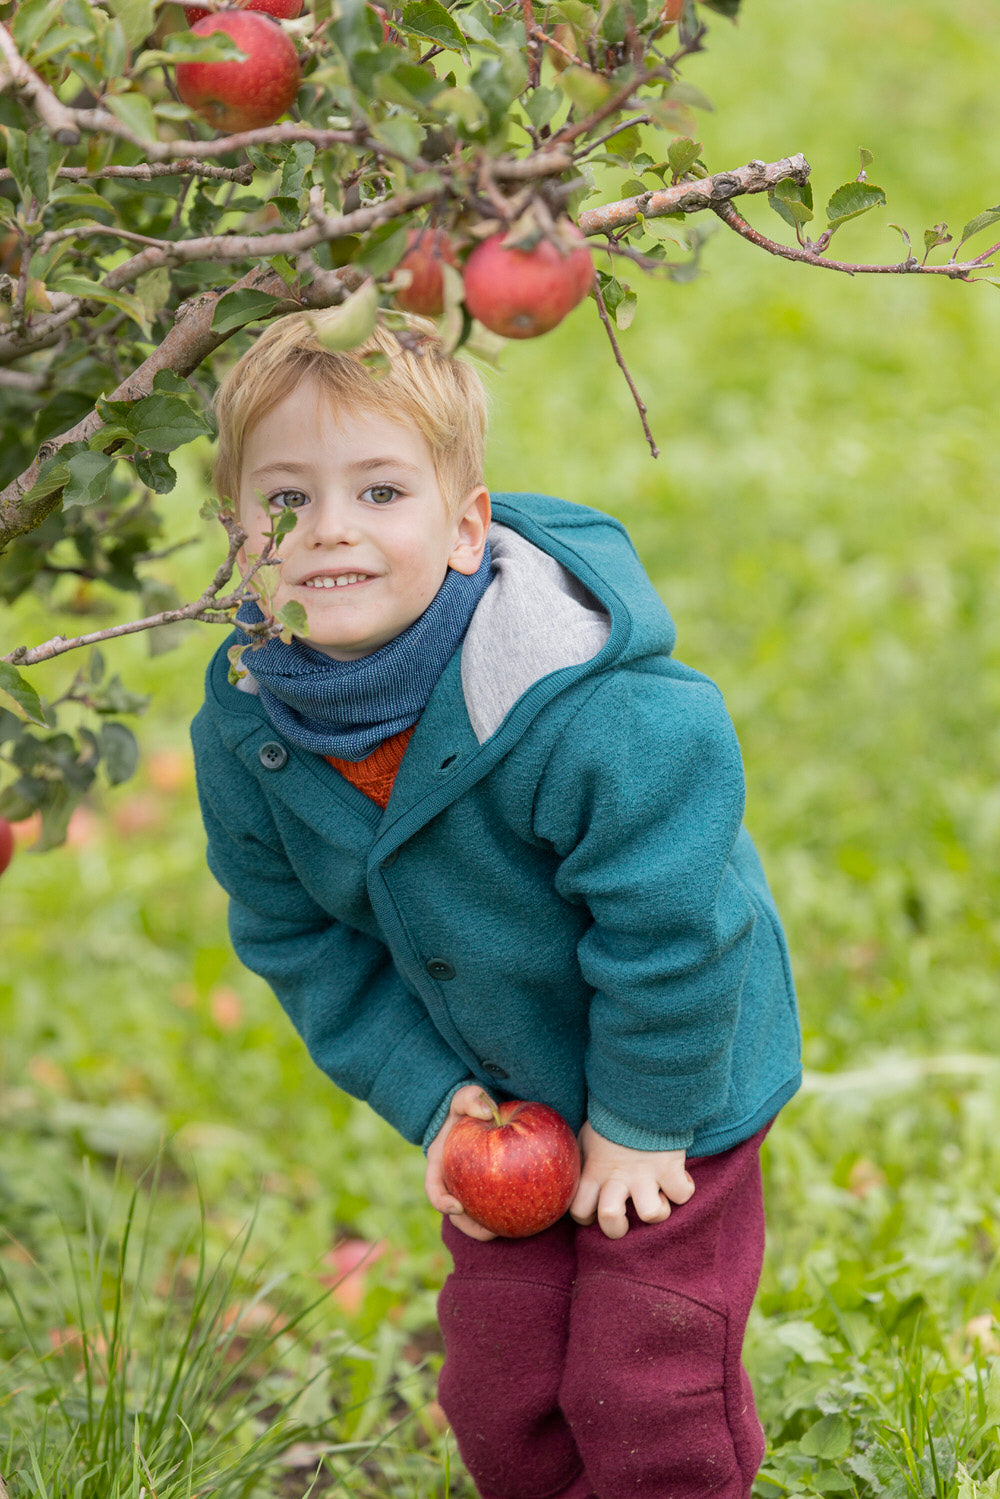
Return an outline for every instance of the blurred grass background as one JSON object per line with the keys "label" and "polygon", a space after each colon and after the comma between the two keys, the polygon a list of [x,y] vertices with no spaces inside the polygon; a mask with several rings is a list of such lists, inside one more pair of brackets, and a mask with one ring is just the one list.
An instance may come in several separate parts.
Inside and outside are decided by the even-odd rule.
{"label": "blurred grass background", "polygon": [[[760,1492],[994,1494],[1000,1377],[987,1386],[997,1343],[998,1143],[997,1039],[1000,641],[994,406],[1000,305],[995,288],[921,277],[849,277],[771,259],[719,225],[693,285],[656,284],[636,274],[639,316],[621,340],[663,455],[654,463],[592,307],[540,341],[508,347],[492,383],[494,414],[488,478],[494,489],[538,488],[615,512],[628,526],[678,625],[678,655],[722,686],[743,743],[749,789],[747,817],[786,920],[802,1005],[809,1082],[770,1138],[768,1269],[748,1348],[773,1449]],[[92,799],[64,849],[36,859],[20,851],[0,887],[3,969],[0,979],[0,1215],[11,1239],[0,1255],[44,1339],[67,1318],[60,1223],[81,1243],[87,1211],[113,1221],[112,1162],[141,1173],[165,1141],[153,1236],[164,1245],[187,1232],[202,1198],[209,1244],[220,1250],[256,1212],[252,1254],[313,1287],[344,1268],[328,1256],[343,1239],[388,1246],[333,1296],[326,1315],[349,1351],[341,1409],[369,1409],[359,1427],[381,1430],[400,1415],[377,1369],[389,1366],[429,1398],[433,1297],[446,1266],[422,1192],[422,1159],[316,1073],[263,985],[240,969],[227,948],[224,900],[206,873],[185,735],[219,631],[186,631],[173,651],[150,657],[142,639],[107,648],[108,665],[154,698],[140,729],[146,759],[133,784]],[[946,219],[953,232],[1000,197],[1000,10],[993,0],[747,0],[739,28],[714,20],[709,50],[686,73],[718,106],[695,121],[712,171],[803,151],[812,164],[817,204],[857,172],[859,145],[875,153],[868,178],[887,189],[889,207],[839,231],[833,250],[846,259],[898,260],[900,223],[920,247],[924,228]],[[349,1491],[466,1494],[426,1410]],[[208,453],[192,452],[169,506],[171,539],[199,534]],[[220,553],[214,537],[181,554],[174,573],[192,597]],[[12,644],[74,627],[27,604],[14,615]],[[762,199],[740,207],[767,235],[788,236]],[[53,696],[74,668],[71,660],[36,672],[39,689]],[[2,1303],[0,1345],[22,1346],[13,1312]],[[274,1493],[305,1494],[308,1484],[292,1467]]]}

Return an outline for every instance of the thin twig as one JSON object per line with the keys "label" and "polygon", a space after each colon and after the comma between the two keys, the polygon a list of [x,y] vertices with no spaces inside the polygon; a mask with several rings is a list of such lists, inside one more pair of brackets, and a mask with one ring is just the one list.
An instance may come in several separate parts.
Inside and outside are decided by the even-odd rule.
{"label": "thin twig", "polygon": [[574,163],[580,161],[603,144],[612,139],[618,134],[631,127],[650,123],[650,115],[643,113],[617,123],[609,130],[595,140],[588,143],[573,155]]}
{"label": "thin twig", "polygon": [[[231,180],[246,186],[252,181],[254,169],[250,162],[234,168],[182,157],[175,162],[137,164],[129,166],[111,165],[95,170],[84,167],[59,167],[56,173],[57,178],[72,181],[94,181],[102,179],[128,179],[147,181],[168,176],[192,176],[215,180]],[[0,168],[0,182],[15,180],[10,168]]]}
{"label": "thin twig", "polygon": [[852,263],[830,259],[808,246],[793,248],[770,239],[749,225],[729,202],[710,205],[719,218],[744,239],[778,257],[848,274],[912,274],[937,275],[956,280],[973,281],[972,272],[991,268],[990,256],[1000,253],[1000,241],[972,260],[963,262],[950,261],[944,265],[934,266],[927,265],[911,255],[901,262],[889,264],[869,263]]}
{"label": "thin twig", "polygon": [[654,459],[659,456],[659,450],[647,421],[647,407],[640,396],[629,369],[624,359],[601,292],[598,276],[595,272],[592,290],[597,304],[599,313],[618,365],[622,372],[631,393],[640,417],[644,433]]}
{"label": "thin twig", "polygon": [[538,42],[535,35],[536,29],[535,25],[532,0],[521,0],[521,4],[525,33],[526,49],[529,61],[528,87],[537,88],[540,81],[541,57]]}
{"label": "thin twig", "polygon": [[220,517],[229,537],[228,555],[217,569],[212,581],[199,598],[185,605],[137,620],[72,638],[56,636],[34,647],[18,647],[0,660],[19,666],[29,666],[52,659],[73,650],[165,625],[191,620],[230,624],[234,610],[252,596],[247,587],[260,568],[277,563],[270,541],[261,556],[242,578],[239,586],[232,592],[219,597],[222,588],[231,581],[239,553],[248,537],[232,516],[224,515]]}

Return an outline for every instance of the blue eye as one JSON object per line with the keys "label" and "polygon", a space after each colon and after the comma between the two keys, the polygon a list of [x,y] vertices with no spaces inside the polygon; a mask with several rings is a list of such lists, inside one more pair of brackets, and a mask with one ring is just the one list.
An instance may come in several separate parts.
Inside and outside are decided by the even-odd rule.
{"label": "blue eye", "polygon": [[296,509],[308,503],[308,497],[302,491],[291,489],[286,489],[269,496],[268,501],[269,508],[276,510]]}
{"label": "blue eye", "polygon": [[376,505],[386,505],[396,498],[400,491],[390,484],[377,484],[370,487],[363,492],[363,497],[367,498]]}

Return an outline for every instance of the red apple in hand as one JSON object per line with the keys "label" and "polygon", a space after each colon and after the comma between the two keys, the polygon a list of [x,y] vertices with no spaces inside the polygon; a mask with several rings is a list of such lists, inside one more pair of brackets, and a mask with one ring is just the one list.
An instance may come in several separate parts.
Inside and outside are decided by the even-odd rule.
{"label": "red apple in hand", "polygon": [[397,269],[409,271],[412,276],[409,285],[395,292],[396,303],[405,311],[425,316],[436,316],[442,313],[444,305],[444,283],[442,263],[456,264],[451,239],[444,230],[424,228],[410,230],[407,237],[407,249]]}
{"label": "red apple in hand", "polygon": [[553,238],[541,237],[531,249],[504,244],[506,236],[501,231],[478,244],[469,257],[463,274],[466,306],[470,314],[491,330],[509,338],[531,338],[554,328],[586,295],[593,279],[593,264],[586,238],[566,219],[558,224]]}
{"label": "red apple in hand", "polygon": [[181,100],[199,113],[211,127],[228,134],[273,124],[294,102],[300,82],[299,58],[293,42],[272,17],[254,10],[225,10],[205,17],[190,28],[197,36],[207,36],[219,31],[226,33],[247,56],[241,60],[210,63],[178,63],[176,70],[176,83]]}
{"label": "red apple in hand", "polygon": [[0,875],[4,872],[10,863],[14,849],[14,836],[11,824],[6,819],[0,818]]}
{"label": "red apple in hand", "polygon": [[489,1231],[507,1238],[524,1238],[550,1227],[565,1214],[575,1194],[580,1176],[580,1152],[576,1136],[562,1117],[546,1103],[511,1101],[491,1106],[494,1116],[488,1120],[465,1116],[458,1118],[446,1137],[442,1159],[442,1173],[446,1189],[460,1201],[466,1213]]}

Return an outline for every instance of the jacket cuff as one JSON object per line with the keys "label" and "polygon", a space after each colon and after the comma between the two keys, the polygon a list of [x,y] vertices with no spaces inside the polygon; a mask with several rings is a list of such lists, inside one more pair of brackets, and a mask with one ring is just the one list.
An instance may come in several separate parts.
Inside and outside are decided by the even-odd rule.
{"label": "jacket cuff", "polygon": [[446,1094],[431,1118],[424,1135],[422,1145],[423,1152],[426,1154],[430,1146],[446,1119],[452,1099],[460,1088],[476,1083],[477,1079],[473,1077],[467,1077],[452,1087]]}
{"label": "jacket cuff", "polygon": [[589,1122],[596,1132],[612,1142],[632,1149],[649,1151],[688,1150],[694,1138],[693,1130],[668,1132],[651,1130],[635,1125],[615,1114],[591,1097],[588,1107]]}

